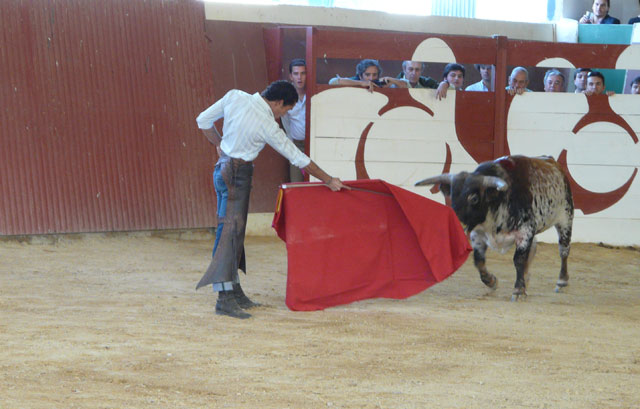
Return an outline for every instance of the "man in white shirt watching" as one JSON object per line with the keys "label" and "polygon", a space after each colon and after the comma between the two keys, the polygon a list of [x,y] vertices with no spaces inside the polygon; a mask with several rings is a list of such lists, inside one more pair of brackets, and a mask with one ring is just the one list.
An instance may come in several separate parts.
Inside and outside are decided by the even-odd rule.
{"label": "man in white shirt watching", "polygon": [[475,83],[466,87],[465,91],[485,91],[483,92],[493,91],[492,86],[492,80],[493,66],[484,64],[474,64],[474,67],[480,72],[481,76],[481,81]]}
{"label": "man in white shirt watching", "polygon": [[[293,59],[289,65],[289,79],[296,89],[298,96],[298,101],[291,110],[281,117],[281,120],[287,135],[298,149],[303,152],[305,151],[306,124],[306,63],[304,59]],[[290,178],[290,182],[300,182],[305,181],[301,169],[291,163],[289,172]]]}
{"label": "man in white shirt watching", "polygon": [[[244,240],[253,170],[252,162],[267,143],[292,163],[322,181],[333,191],[348,188],[337,178],[331,177],[295,146],[275,121],[294,107],[299,97],[294,85],[286,81],[275,81],[262,92],[251,95],[239,90],[231,90],[197,117],[198,126],[210,142],[216,146],[219,157],[213,176],[217,199],[217,228],[211,263],[195,289],[211,284],[218,295],[215,313],[241,319],[251,317],[243,310],[258,306],[244,294],[239,282],[238,269],[246,270],[244,250]],[[213,123],[224,117],[223,136],[219,134]]]}

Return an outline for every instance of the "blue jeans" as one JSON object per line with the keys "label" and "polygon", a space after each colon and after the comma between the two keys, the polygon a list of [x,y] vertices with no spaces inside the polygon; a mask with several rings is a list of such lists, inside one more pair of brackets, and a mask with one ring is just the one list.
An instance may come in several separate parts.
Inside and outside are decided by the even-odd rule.
{"label": "blue jeans", "polygon": [[213,174],[213,181],[217,199],[217,215],[218,223],[216,231],[216,237],[212,253],[212,257],[214,256],[219,242],[224,223],[220,222],[220,220],[224,220],[226,213],[228,194],[228,189],[221,175],[220,166],[222,165],[218,164],[215,167]]}

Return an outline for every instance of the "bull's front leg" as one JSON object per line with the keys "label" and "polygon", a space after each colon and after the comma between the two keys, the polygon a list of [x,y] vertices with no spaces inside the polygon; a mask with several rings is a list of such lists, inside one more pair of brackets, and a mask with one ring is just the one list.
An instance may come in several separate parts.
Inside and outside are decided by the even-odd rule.
{"label": "bull's front leg", "polygon": [[474,263],[480,274],[481,281],[488,287],[493,290],[497,289],[498,279],[486,269],[486,255],[487,246],[484,233],[480,233],[473,231],[470,236],[472,247],[474,251],[473,255],[474,257]]}
{"label": "bull's front leg", "polygon": [[535,241],[534,237],[527,237],[521,240],[516,240],[516,248],[514,256],[514,264],[516,271],[516,279],[511,299],[511,301],[518,301],[521,296],[524,298],[526,297],[526,289],[528,278],[528,274],[529,264],[535,253]]}

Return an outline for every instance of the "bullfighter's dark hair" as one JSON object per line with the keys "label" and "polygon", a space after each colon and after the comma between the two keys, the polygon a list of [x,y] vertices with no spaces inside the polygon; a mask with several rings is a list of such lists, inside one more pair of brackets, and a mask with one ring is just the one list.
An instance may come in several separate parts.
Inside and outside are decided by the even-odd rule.
{"label": "bullfighter's dark hair", "polygon": [[360,79],[361,79],[363,74],[366,70],[368,68],[372,66],[373,66],[377,67],[378,71],[378,76],[379,78],[382,74],[382,69],[378,61],[373,59],[364,59],[358,63],[356,67],[356,76]]}
{"label": "bullfighter's dark hair", "polygon": [[298,59],[300,58],[291,60],[291,61],[289,65],[289,73],[292,73],[292,68],[296,66],[301,66],[306,67],[306,63],[305,59]]}
{"label": "bullfighter's dark hair", "polygon": [[295,88],[292,84],[287,81],[280,80],[272,82],[260,95],[269,101],[277,101],[282,100],[284,106],[291,106],[295,105],[298,101],[298,94]]}
{"label": "bullfighter's dark hair", "polygon": [[638,76],[634,78],[630,85],[636,84],[640,84],[640,76]]}

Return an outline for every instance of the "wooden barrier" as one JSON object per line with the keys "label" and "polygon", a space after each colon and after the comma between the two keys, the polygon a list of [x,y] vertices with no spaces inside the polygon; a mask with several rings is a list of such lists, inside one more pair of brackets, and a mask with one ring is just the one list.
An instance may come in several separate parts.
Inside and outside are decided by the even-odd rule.
{"label": "wooden barrier", "polygon": [[[488,38],[365,31],[345,31],[309,28],[307,32],[308,98],[309,153],[327,171],[344,179],[380,178],[441,202],[443,198],[435,189],[413,188],[414,181],[439,173],[474,169],[477,163],[509,154],[551,155],[564,164],[572,183],[576,208],[574,240],[640,245],[640,183],[636,179],[640,156],[637,133],[640,129],[640,105],[636,95],[594,96],[588,97],[583,94],[530,92],[513,97],[504,92],[505,78],[514,66],[568,68],[587,67],[618,69],[640,69],[640,49],[638,45],[568,44],[513,40],[502,37]],[[445,100],[436,100],[434,89],[377,89],[372,94],[363,88],[327,86],[315,82],[318,63],[330,64],[332,59],[410,60],[436,63],[493,64],[496,72],[496,92],[449,92]],[[555,231],[543,235],[542,240],[555,241]]]}

